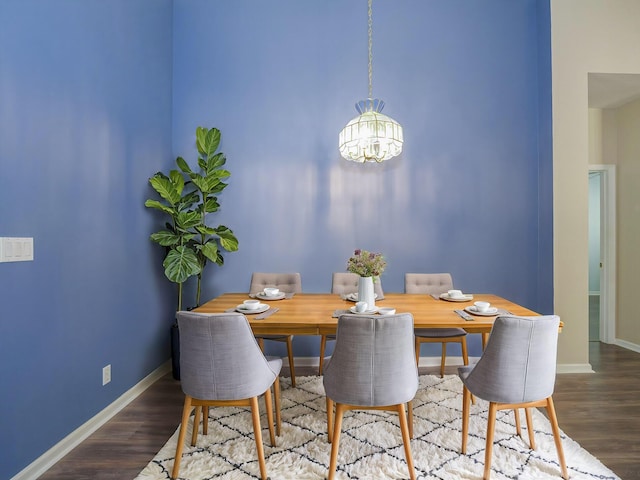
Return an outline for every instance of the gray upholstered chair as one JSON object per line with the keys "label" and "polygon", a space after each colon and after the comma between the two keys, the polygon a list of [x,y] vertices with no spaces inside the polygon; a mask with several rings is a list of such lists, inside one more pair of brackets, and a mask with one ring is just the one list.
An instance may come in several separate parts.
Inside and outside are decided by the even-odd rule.
{"label": "gray upholstered chair", "polygon": [[[285,293],[302,293],[302,288],[301,277],[299,273],[267,273],[255,272],[252,274],[249,294],[255,294],[263,291],[265,287],[275,287]],[[291,376],[292,387],[296,387],[295,376],[294,361],[292,343],[293,335],[257,335],[256,338],[262,350],[264,350],[264,340],[278,341],[286,343]]]}
{"label": "gray upholstered chair", "polygon": [[[334,272],[332,276],[332,287],[331,292],[342,295],[346,295],[358,292],[359,275],[349,272]],[[326,347],[326,342],[335,340],[337,336],[329,334],[330,335],[321,335],[318,375],[322,375],[324,358]],[[381,281],[379,277],[376,277],[374,284],[374,292],[377,296],[376,299],[380,300],[384,298],[384,294],[381,285]]]}
{"label": "gray upholstered chair", "polygon": [[[568,479],[568,475],[552,395],[555,386],[557,343],[559,324],[559,317],[554,315],[535,317],[525,317],[503,316],[497,317],[485,349],[479,361],[473,366],[460,367],[458,371],[463,384],[462,453],[466,453],[471,394],[489,402],[489,409],[486,439],[484,479],[489,480],[496,415],[498,410],[507,409],[516,409],[516,416],[518,420],[517,408],[525,408],[531,449],[535,449],[532,420],[529,408],[544,406],[547,411],[553,434],[563,478]],[[519,419],[516,426],[519,434]]]}
{"label": "gray upholstered chair", "polygon": [[201,406],[203,411],[203,434],[207,434],[209,406],[250,406],[260,471],[262,480],[267,478],[261,431],[258,397],[264,393],[271,445],[275,446],[271,386],[274,386],[277,432],[280,433],[280,402],[279,375],[283,360],[277,358],[267,359],[260,350],[245,316],[239,313],[203,314],[192,312],[178,312],[177,316],[180,332],[181,370],[181,384],[185,397],[182,418],[172,473],[172,478],[178,478],[184,441],[192,407],[196,408],[193,422],[192,445],[196,445]]}
{"label": "gray upholstered chair", "polygon": [[[416,364],[419,363],[421,343],[441,343],[442,345],[440,376],[443,377],[446,360],[446,348],[448,343],[460,343],[464,365],[469,365],[466,338],[467,333],[464,329],[458,328],[448,328],[444,329],[436,328],[422,328],[415,330],[415,346]],[[438,295],[444,293],[453,288],[453,283],[451,275],[447,273],[426,274],[422,273],[407,273],[405,276],[405,293],[414,294],[434,294]]]}
{"label": "gray upholstered chair", "polygon": [[[405,403],[411,403],[418,388],[418,375],[413,353],[413,318],[410,313],[396,315],[381,316],[343,315],[338,320],[336,345],[332,356],[327,361],[323,381],[327,399],[327,415],[328,437],[332,444],[328,479],[332,480],[335,474],[343,415],[346,410],[369,409],[398,411],[406,459],[411,479],[416,480],[410,445],[411,432],[408,423],[412,424],[411,406],[409,406],[409,422],[406,416]],[[333,410],[335,402],[335,426],[333,420]]]}

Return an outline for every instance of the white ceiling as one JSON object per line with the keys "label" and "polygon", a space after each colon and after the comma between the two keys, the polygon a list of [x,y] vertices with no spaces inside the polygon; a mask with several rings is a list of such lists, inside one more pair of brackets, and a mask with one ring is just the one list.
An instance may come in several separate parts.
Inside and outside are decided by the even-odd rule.
{"label": "white ceiling", "polygon": [[588,73],[588,98],[589,108],[616,108],[635,100],[640,99],[640,74],[618,74]]}

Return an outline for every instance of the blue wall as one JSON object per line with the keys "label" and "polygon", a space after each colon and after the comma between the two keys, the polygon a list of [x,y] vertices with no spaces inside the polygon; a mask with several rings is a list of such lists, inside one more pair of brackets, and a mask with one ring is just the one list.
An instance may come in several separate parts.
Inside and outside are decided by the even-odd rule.
{"label": "blue wall", "polygon": [[[148,235],[157,225],[142,204],[150,193],[146,181],[153,172],[171,165],[172,4],[170,0],[116,0],[88,2],[72,0],[1,0],[0,9],[0,236],[34,236],[35,261],[0,264],[0,373],[2,408],[0,415],[0,478],[11,477],[166,361],[169,355],[168,337],[174,293],[161,276],[160,253],[149,244]],[[102,366],[112,364],[112,382],[103,388],[101,381]]]}
{"label": "blue wall", "polygon": [[[446,0],[375,0],[373,94],[387,102],[386,113],[404,125],[406,147],[401,157],[382,165],[355,165],[338,158],[337,133],[356,113],[352,105],[367,95],[367,46],[366,3],[339,0],[305,1],[118,0],[86,2],[71,0],[1,0],[0,17],[0,236],[34,236],[35,262],[0,264],[0,304],[3,333],[0,337],[1,424],[0,463],[11,477],[169,358],[167,334],[176,295],[161,272],[161,249],[147,239],[165,220],[142,207],[144,199],[152,195],[146,179],[157,170],[169,170],[178,154],[195,162],[194,134],[196,126],[220,127],[232,177],[220,200],[223,208],[210,222],[230,226],[240,239],[240,251],[226,255],[224,267],[207,267],[203,298],[248,288],[251,271],[300,271],[305,292],[329,291],[332,271],[344,271],[347,258],[358,247],[385,253],[389,266],[382,278],[385,291],[402,291],[404,272],[452,272],[456,285],[468,292],[493,292],[547,314],[552,307],[551,98],[548,0]],[[296,356],[317,356],[319,338],[295,337]],[[101,368],[111,363],[114,381],[101,387]],[[479,341],[472,335],[470,354],[479,354]]]}
{"label": "blue wall", "polygon": [[[462,1],[376,0],[373,10],[373,94],[387,101],[385,112],[403,124],[406,144],[402,157],[382,165],[356,165],[340,159],[337,148],[338,131],[356,114],[353,104],[367,95],[367,30],[366,3],[331,0],[320,2],[279,1],[274,4],[244,0],[225,2],[195,0],[176,2],[174,40],[173,153],[194,160],[194,132],[197,125],[220,127],[232,178],[221,198],[222,210],[214,221],[232,227],[240,240],[240,252],[227,255],[224,268],[208,267],[203,298],[248,288],[251,271],[300,271],[305,292],[329,291],[332,271],[342,271],[354,247],[383,252],[389,261],[382,280],[385,291],[402,291],[404,272],[451,272],[458,287],[471,292],[493,292],[540,311],[552,309],[551,256],[550,149],[550,62],[549,41],[537,34],[549,35],[548,2],[495,0],[480,2]],[[318,338],[295,338],[295,355],[318,354]],[[472,338],[471,354],[480,352],[479,340]]]}

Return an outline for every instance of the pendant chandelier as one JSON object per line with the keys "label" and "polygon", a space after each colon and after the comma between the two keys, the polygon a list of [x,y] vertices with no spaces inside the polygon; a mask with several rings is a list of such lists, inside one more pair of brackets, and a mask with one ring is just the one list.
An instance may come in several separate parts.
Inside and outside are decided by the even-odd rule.
{"label": "pendant chandelier", "polygon": [[382,162],[390,159],[402,153],[403,137],[403,130],[401,125],[391,118],[381,113],[385,103],[378,99],[374,99],[372,93],[372,0],[368,0],[368,99],[359,101],[356,106],[359,115],[350,121],[339,134],[339,148],[341,156],[348,160],[361,163],[370,162]]}

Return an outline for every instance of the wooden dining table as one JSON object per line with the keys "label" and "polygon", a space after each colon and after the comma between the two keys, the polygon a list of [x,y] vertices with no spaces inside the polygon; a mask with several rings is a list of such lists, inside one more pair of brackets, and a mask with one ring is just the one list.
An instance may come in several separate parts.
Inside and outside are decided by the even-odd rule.
{"label": "wooden dining table", "polygon": [[[376,307],[388,307],[395,308],[397,313],[409,312],[413,315],[415,328],[462,328],[471,333],[481,333],[485,343],[494,321],[499,314],[511,314],[519,316],[535,316],[540,314],[493,294],[473,294],[473,299],[464,302],[448,301],[425,294],[385,293],[384,298],[376,301]],[[297,293],[293,297],[275,301],[261,300],[270,307],[279,309],[264,319],[259,319],[260,314],[246,314],[255,335],[310,335],[335,334],[338,320],[337,311],[349,310],[355,303],[343,298],[339,294],[323,293]],[[231,311],[250,297],[248,293],[225,293],[196,308],[195,312],[210,313],[219,313]],[[465,320],[455,312],[473,305],[475,301],[486,301],[498,309],[497,315],[488,316],[470,315],[471,320]]]}

